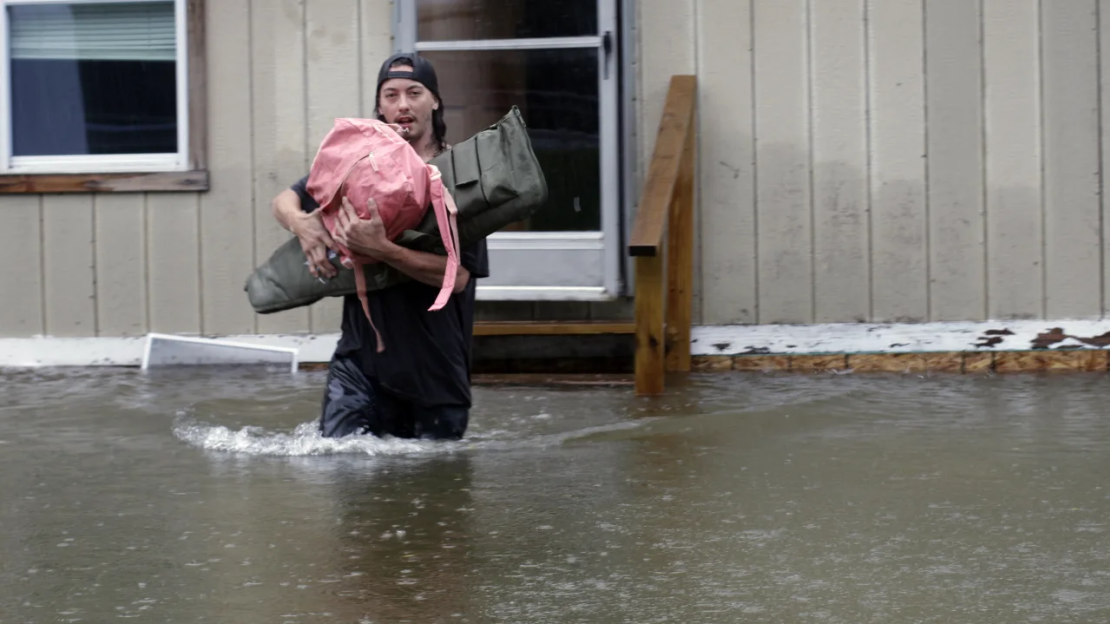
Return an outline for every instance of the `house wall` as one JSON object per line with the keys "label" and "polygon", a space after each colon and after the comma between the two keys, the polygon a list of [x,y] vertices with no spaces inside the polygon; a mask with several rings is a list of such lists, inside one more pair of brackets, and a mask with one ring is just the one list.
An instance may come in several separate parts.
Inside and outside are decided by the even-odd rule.
{"label": "house wall", "polygon": [[[1106,229],[1101,194],[1103,152],[1110,143],[1100,121],[1105,75],[1101,34],[1110,31],[1110,14],[1099,1],[980,0],[638,0],[635,31],[640,181],[650,154],[670,75],[691,72],[699,75],[700,132],[695,321],[702,324],[954,320],[997,318],[1101,318],[1107,306]],[[386,0],[223,0],[207,2],[210,193],[0,196],[0,336],[137,336],[150,331],[193,334],[335,332],[341,315],[336,301],[271,316],[254,315],[241,288],[246,277],[286,236],[269,215],[269,199],[303,174],[334,116],[371,114],[377,63],[391,52],[392,4]],[[628,302],[613,304],[481,304],[485,318],[627,318]]]}
{"label": "house wall", "polygon": [[667,73],[691,72],[699,75],[701,124],[697,321],[703,324],[1073,318],[1102,318],[1107,308],[1106,253],[1108,238],[1101,188],[1107,137],[1101,122],[1109,46],[1101,40],[1110,30],[1105,2],[1009,0],[657,0],[643,2],[644,132],[657,120]]}

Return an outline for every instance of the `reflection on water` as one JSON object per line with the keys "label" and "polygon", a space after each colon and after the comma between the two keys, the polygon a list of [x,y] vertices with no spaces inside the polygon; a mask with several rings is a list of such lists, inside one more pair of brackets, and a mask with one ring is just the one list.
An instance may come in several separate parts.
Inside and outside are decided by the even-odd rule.
{"label": "reflection on water", "polygon": [[463,442],[441,443],[363,438],[324,440],[314,432],[324,373],[100,370],[0,373],[0,622],[202,621],[265,622],[1098,622],[1110,620],[1110,421],[1102,404],[1104,376],[1024,377],[710,375],[671,385],[672,394],[657,400],[636,399],[629,388],[477,388],[472,428]]}

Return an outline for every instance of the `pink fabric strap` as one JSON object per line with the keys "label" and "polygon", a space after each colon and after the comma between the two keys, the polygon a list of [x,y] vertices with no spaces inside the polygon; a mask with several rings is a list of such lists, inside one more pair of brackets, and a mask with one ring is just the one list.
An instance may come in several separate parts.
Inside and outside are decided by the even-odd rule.
{"label": "pink fabric strap", "polygon": [[432,201],[438,225],[448,256],[442,287],[435,302],[428,311],[440,310],[446,304],[453,292],[460,262],[459,258],[457,224],[457,207],[452,196],[445,190],[442,180],[442,173],[433,165],[428,165],[432,172],[430,181]]}
{"label": "pink fabric strap", "polygon": [[[445,190],[442,179],[442,173],[433,165],[428,165],[431,173],[429,182],[430,186],[432,205],[444,245],[448,255],[442,286],[435,301],[428,311],[437,311],[444,307],[453,293],[460,263],[459,254],[459,238],[457,226],[457,205],[450,193]],[[363,265],[376,261],[370,258],[364,258],[348,250],[342,249],[343,264],[354,270],[357,294],[376,338],[377,352],[383,352],[385,347],[382,335],[374,323],[368,304],[368,294]],[[325,214],[325,220],[329,231],[334,235],[334,229],[339,225],[332,214]],[[354,167],[352,164],[339,184],[339,196],[341,196],[343,186]]]}
{"label": "pink fabric strap", "polygon": [[365,277],[363,270],[363,263],[359,262],[354,266],[357,293],[368,321],[375,335],[377,347],[376,350],[379,354],[385,350],[383,339],[373,320],[369,309]]}

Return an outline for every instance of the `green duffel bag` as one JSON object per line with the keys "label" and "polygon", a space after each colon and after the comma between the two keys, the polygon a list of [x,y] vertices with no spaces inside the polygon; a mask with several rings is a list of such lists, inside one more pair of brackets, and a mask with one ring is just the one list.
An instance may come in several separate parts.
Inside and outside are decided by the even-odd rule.
{"label": "green duffel bag", "polygon": [[[440,169],[445,187],[452,195],[458,207],[457,224],[461,246],[472,244],[511,224],[527,219],[548,201],[547,182],[532,147],[525,122],[515,105],[500,121],[448,149],[429,162]],[[312,277],[307,268],[306,257],[297,238],[293,237],[277,248],[268,260],[250,275],[244,289],[254,310],[264,315],[313,304],[326,297],[339,297],[357,293],[353,270],[340,266],[338,256],[330,260],[338,270],[337,276],[325,281]],[[394,242],[411,249],[445,255],[433,210],[428,210],[424,219],[415,230],[407,230]],[[411,279],[385,263],[362,265],[369,291],[379,290]]]}

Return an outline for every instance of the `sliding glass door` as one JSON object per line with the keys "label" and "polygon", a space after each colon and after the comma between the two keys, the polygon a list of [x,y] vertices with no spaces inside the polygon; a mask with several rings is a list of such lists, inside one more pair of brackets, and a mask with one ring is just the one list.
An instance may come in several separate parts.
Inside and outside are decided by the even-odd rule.
{"label": "sliding glass door", "polygon": [[398,4],[396,38],[398,50],[415,50],[436,65],[450,141],[455,143],[499,120],[514,104],[521,110],[550,189],[550,201],[532,218],[496,234],[489,239],[491,278],[479,281],[479,298],[486,300],[604,300],[618,295],[620,271],[620,241],[619,74],[616,0],[418,0]]}

